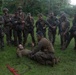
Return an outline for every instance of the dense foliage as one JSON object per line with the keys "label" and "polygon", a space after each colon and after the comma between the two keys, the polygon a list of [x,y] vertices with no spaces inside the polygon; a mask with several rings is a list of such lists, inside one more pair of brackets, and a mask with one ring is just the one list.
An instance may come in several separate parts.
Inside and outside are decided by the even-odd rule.
{"label": "dense foliage", "polygon": [[[47,14],[49,12],[54,11],[56,15],[57,14],[61,13],[60,12],[60,11],[64,11],[71,16],[73,16],[75,12],[76,8],[76,6],[74,6],[70,5],[70,0],[1,0],[3,1],[2,4],[2,9],[4,7],[8,7],[10,11],[10,12],[14,12],[20,4],[23,8],[24,12],[29,13],[27,12],[31,12],[34,16],[35,15],[42,12],[42,13]],[[11,10],[11,8],[12,8],[12,9]]]}

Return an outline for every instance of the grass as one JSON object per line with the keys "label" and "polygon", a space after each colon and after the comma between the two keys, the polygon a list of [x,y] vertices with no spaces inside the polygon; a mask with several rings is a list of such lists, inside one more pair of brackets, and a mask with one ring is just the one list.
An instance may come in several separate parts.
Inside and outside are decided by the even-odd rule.
{"label": "grass", "polygon": [[[31,69],[23,74],[21,75],[76,75],[76,52],[73,50],[74,46],[74,41],[72,40],[68,48],[64,51],[60,50],[60,39],[58,35],[56,37],[55,49],[55,53],[57,57],[61,57],[59,58],[61,59],[59,64],[54,66],[55,67],[41,65],[34,61],[30,60],[30,59],[25,57],[21,58],[17,58],[16,53],[16,48],[11,46],[9,47],[5,45],[5,50],[4,51],[0,51],[0,75],[12,75],[6,67],[6,64],[8,64],[12,67],[18,70],[20,74],[28,69],[28,65],[27,67],[28,64],[31,68]],[[28,43],[30,43],[31,39],[29,35],[28,39]],[[31,48],[27,46],[26,48],[31,49]]]}

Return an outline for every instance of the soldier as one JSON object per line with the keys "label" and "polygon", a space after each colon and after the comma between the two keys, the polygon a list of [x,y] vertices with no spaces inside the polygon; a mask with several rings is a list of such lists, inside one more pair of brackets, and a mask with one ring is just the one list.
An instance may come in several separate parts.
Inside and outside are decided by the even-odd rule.
{"label": "soldier", "polygon": [[20,44],[19,43],[17,50],[17,56],[21,58],[21,57],[25,56],[29,56],[27,55],[31,53],[31,51],[30,50],[24,49],[24,47]]}
{"label": "soldier", "polygon": [[46,26],[48,23],[43,19],[43,15],[41,14],[39,14],[38,18],[39,18],[36,22],[36,32],[41,31],[43,34],[45,38],[46,36]]}
{"label": "soldier", "polygon": [[3,10],[4,16],[3,14],[4,24],[4,31],[6,35],[7,46],[8,45],[12,44],[11,43],[11,33],[10,35],[11,27],[11,19],[9,13],[8,15],[8,10],[9,9],[5,8]]}
{"label": "soldier", "polygon": [[54,46],[56,34],[57,24],[58,23],[57,19],[54,15],[53,11],[52,13],[49,14],[49,18],[47,20],[48,24],[49,22],[49,26],[48,33],[49,39],[52,43]]}
{"label": "soldier", "polygon": [[25,46],[27,40],[28,34],[31,34],[32,39],[32,43],[35,45],[37,43],[35,43],[34,30],[34,20],[30,13],[29,12],[25,21],[25,30],[24,28],[25,32],[24,38],[25,36],[23,44]]}
{"label": "soldier", "polygon": [[67,48],[69,44],[73,37],[75,41],[75,45],[74,50],[76,50],[76,14],[75,14],[73,22],[73,26],[71,27],[70,32],[69,38],[66,44],[66,48]]}
{"label": "soldier", "polygon": [[[26,50],[23,52],[23,50],[21,51],[21,53],[25,53],[24,55],[28,56],[30,58],[40,63],[40,64],[48,64],[53,66],[55,63],[57,63],[58,61],[54,54],[55,53],[54,49],[51,43],[50,43],[50,41],[48,41],[46,38],[44,38],[42,32],[39,32],[37,33],[37,38],[38,38],[38,45],[31,52],[30,50]],[[17,54],[19,52],[20,53],[20,51],[17,50]],[[23,49],[23,48],[22,48]]]}
{"label": "soldier", "polygon": [[59,32],[61,40],[61,49],[63,50],[66,43],[68,39],[69,34],[69,30],[70,24],[67,20],[65,15],[62,15],[59,22]]}
{"label": "soldier", "polygon": [[25,32],[24,28],[25,24],[26,15],[22,10],[22,6],[19,6],[17,11],[22,23],[21,22],[22,27],[23,39],[25,39]]}
{"label": "soldier", "polygon": [[3,29],[3,25],[4,21],[2,16],[0,16],[0,48],[3,49],[4,45],[4,36]]}
{"label": "soldier", "polygon": [[15,12],[15,14],[13,18],[12,17],[13,30],[14,41],[14,45],[22,44],[22,30],[23,30],[22,26],[22,22],[18,14],[18,12]]}

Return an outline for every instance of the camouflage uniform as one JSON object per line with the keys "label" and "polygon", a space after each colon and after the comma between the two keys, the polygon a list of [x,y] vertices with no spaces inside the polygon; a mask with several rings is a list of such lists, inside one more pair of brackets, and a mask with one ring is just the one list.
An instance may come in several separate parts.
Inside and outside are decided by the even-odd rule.
{"label": "camouflage uniform", "polygon": [[32,43],[33,41],[34,45],[37,43],[35,43],[34,30],[34,21],[33,17],[29,17],[32,15],[30,14],[29,13],[25,21],[25,30],[24,28],[25,32],[23,45],[24,44],[25,45],[27,40],[28,34],[31,34],[32,39]]}
{"label": "camouflage uniform", "polygon": [[76,50],[76,20],[73,20],[73,25],[70,30],[70,33],[69,38],[66,44],[66,48],[67,48],[69,44],[73,37],[75,41],[75,45],[74,49]]}
{"label": "camouflage uniform", "polygon": [[4,37],[3,26],[4,21],[3,20],[2,16],[0,16],[0,48],[2,49],[4,46]]}
{"label": "camouflage uniform", "polygon": [[67,42],[69,34],[69,30],[70,24],[66,19],[67,18],[63,15],[60,20],[59,25],[59,32],[61,40],[61,48],[64,49],[64,47]]}
{"label": "camouflage uniform", "polygon": [[50,44],[50,40],[49,42],[46,38],[42,38],[39,42],[38,44],[32,52],[32,53],[37,61],[41,63],[44,63],[48,60],[52,61],[54,58],[54,49],[51,43]]}
{"label": "camouflage uniform", "polygon": [[51,14],[49,18],[47,20],[48,24],[49,22],[49,27],[48,32],[49,40],[52,42],[53,46],[55,42],[56,32],[58,22],[56,17]]}
{"label": "camouflage uniform", "polygon": [[26,15],[22,10],[22,6],[19,6],[17,11],[18,13],[19,18],[20,17],[22,24],[21,22],[22,28],[23,39],[25,39],[25,32],[24,28],[25,24]]}
{"label": "camouflage uniform", "polygon": [[3,14],[4,24],[4,31],[6,35],[7,46],[8,45],[12,44],[11,43],[11,33],[10,35],[11,27],[11,18],[9,14],[8,13],[8,9],[6,8],[3,9],[4,15]]}
{"label": "camouflage uniform", "polygon": [[24,56],[28,56],[31,52],[31,50],[24,49],[20,50],[21,49],[17,48],[17,56],[20,58]]}
{"label": "camouflage uniform", "polygon": [[38,20],[36,23],[36,30],[37,32],[40,31],[43,33],[44,37],[46,37],[46,25],[48,24],[45,20],[41,19],[42,20]]}
{"label": "camouflage uniform", "polygon": [[15,45],[20,44],[22,44],[22,33],[23,27],[22,26],[22,22],[19,16],[18,17],[18,12],[16,12],[14,17],[12,18],[13,30],[14,42]]}
{"label": "camouflage uniform", "polygon": [[49,42],[46,38],[42,38],[38,43],[38,44],[30,53],[26,52],[28,53],[28,57],[29,57],[34,60],[42,64],[48,64],[48,61],[52,62],[52,65],[54,65],[54,61],[53,61],[55,58],[54,53],[54,49],[51,43],[50,44],[50,40]]}

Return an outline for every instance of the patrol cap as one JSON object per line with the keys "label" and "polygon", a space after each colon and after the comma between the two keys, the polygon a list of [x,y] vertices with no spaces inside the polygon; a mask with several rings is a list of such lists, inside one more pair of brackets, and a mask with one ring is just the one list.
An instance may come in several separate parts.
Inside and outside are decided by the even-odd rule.
{"label": "patrol cap", "polygon": [[40,31],[38,31],[37,34],[37,36],[43,36],[43,33]]}
{"label": "patrol cap", "polygon": [[31,13],[26,14],[29,16],[31,16]]}
{"label": "patrol cap", "polygon": [[3,8],[3,12],[5,12],[8,11],[6,12],[10,11],[6,8]]}
{"label": "patrol cap", "polygon": [[22,6],[18,6],[18,10],[22,10]]}

